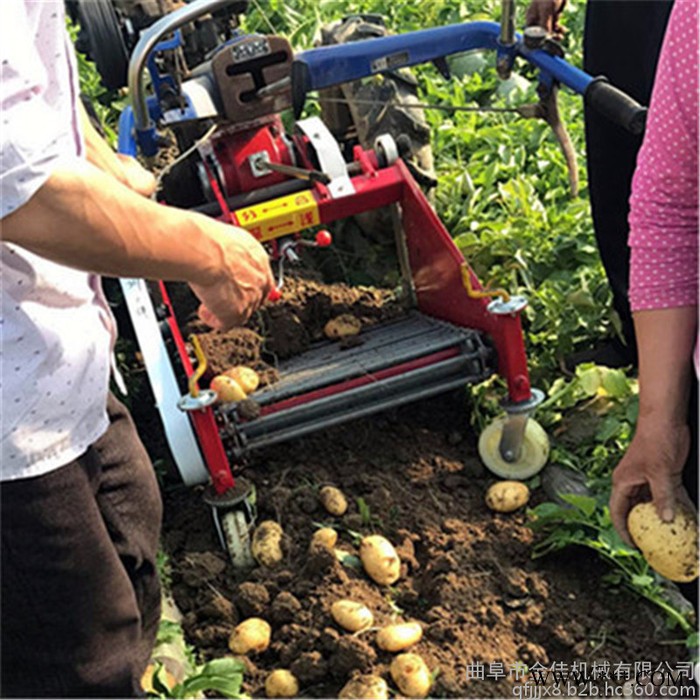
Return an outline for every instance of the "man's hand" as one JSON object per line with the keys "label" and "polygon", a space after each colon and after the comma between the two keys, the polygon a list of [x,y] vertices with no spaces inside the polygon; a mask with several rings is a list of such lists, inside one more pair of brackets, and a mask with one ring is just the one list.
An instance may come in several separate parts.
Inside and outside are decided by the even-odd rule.
{"label": "man's hand", "polygon": [[[274,286],[274,282],[267,253],[260,243],[246,230],[228,226],[224,233],[215,233],[221,249],[221,263],[217,280],[206,286],[192,284],[192,289],[203,303],[199,310],[200,318],[208,325],[219,330],[226,330],[234,326],[244,324],[251,315],[265,300]],[[217,229],[222,225],[216,223]]]}
{"label": "man's hand", "polygon": [[556,40],[561,40],[565,32],[565,28],[559,24],[559,18],[567,0],[532,0],[526,12],[526,26],[540,26],[546,29],[549,34]]}
{"label": "man's hand", "polygon": [[676,502],[692,504],[682,483],[682,471],[689,452],[690,434],[688,426],[683,424],[670,425],[661,423],[650,416],[646,421],[642,420],[638,423],[635,435],[626,453],[614,471],[612,477],[613,486],[610,499],[610,514],[615,529],[628,544],[632,543],[627,527],[627,515],[633,506],[651,496],[660,518],[667,522],[673,519]]}

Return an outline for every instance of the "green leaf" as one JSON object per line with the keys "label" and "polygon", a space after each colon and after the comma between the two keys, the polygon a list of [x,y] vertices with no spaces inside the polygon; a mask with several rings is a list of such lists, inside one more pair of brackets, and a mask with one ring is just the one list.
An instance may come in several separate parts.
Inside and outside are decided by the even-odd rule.
{"label": "green leaf", "polygon": [[630,394],[630,390],[628,380],[625,374],[622,370],[618,369],[601,368],[602,386],[607,393],[614,398],[622,398]]}
{"label": "green leaf", "polygon": [[586,517],[590,518],[596,510],[597,505],[595,497],[568,493],[564,494],[560,494],[562,499],[583,513]]}
{"label": "green leaf", "polygon": [[631,577],[631,581],[633,585],[641,588],[645,588],[653,584],[654,580],[653,576],[648,575],[644,574],[633,574]]}
{"label": "green leaf", "polygon": [[363,569],[361,560],[358,556],[349,553],[338,549],[334,550],[335,555],[338,560],[342,565],[352,569],[361,571]]}
{"label": "green leaf", "polygon": [[596,396],[601,385],[601,379],[598,367],[588,365],[584,365],[576,369],[576,373],[578,378],[579,383],[587,396]]}

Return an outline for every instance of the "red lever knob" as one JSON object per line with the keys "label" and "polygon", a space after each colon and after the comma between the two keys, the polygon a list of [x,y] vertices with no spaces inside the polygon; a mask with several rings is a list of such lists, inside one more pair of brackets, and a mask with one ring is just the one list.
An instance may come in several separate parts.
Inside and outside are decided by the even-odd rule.
{"label": "red lever knob", "polygon": [[282,296],[281,291],[277,288],[275,287],[270,291],[268,295],[267,300],[271,302],[275,302],[280,300]]}
{"label": "red lever knob", "polygon": [[317,232],[315,238],[316,244],[320,247],[329,247],[332,243],[332,237],[331,233],[327,230],[324,229]]}

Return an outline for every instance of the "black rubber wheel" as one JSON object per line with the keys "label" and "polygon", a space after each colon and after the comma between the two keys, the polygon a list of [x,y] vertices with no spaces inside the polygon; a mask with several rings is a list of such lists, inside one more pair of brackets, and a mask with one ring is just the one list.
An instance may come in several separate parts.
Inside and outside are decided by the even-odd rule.
{"label": "black rubber wheel", "polygon": [[[426,181],[434,179],[433,158],[430,142],[430,129],[425,119],[423,110],[414,106],[418,101],[418,85],[414,76],[409,69],[399,69],[385,73],[372,79],[355,81],[320,92],[320,104],[324,121],[338,141],[351,145],[358,142],[366,149],[372,149],[377,136],[388,132],[401,146],[401,156],[410,161],[418,172],[425,175]],[[376,15],[354,15],[345,18],[340,22],[322,28],[321,39],[323,45],[341,44],[385,36],[389,34],[381,17]],[[420,182],[427,191],[431,186]]]}
{"label": "black rubber wheel", "polygon": [[128,69],[128,54],[117,16],[110,0],[78,0],[78,14],[81,27],[81,39],[85,39],[84,49],[90,59],[95,62],[103,84],[108,90],[115,90],[126,86]]}

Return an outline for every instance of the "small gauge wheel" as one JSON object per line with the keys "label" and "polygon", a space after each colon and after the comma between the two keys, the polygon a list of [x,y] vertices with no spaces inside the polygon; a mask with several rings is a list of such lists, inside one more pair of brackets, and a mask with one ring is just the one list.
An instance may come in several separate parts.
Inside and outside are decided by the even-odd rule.
{"label": "small gauge wheel", "polygon": [[255,565],[251,550],[251,525],[244,509],[236,508],[219,514],[221,528],[226,549],[230,557],[233,567],[237,569],[249,569]]}
{"label": "small gauge wheel", "polygon": [[105,87],[110,90],[116,90],[127,85],[128,57],[125,43],[117,16],[110,0],[78,0],[79,22],[87,40],[87,50],[90,59],[94,61]]}
{"label": "small gauge wheel", "polygon": [[543,469],[548,459],[550,447],[548,435],[541,425],[532,419],[528,419],[526,426],[519,458],[514,462],[508,462],[502,457],[499,448],[504,426],[507,420],[507,416],[501,416],[486,427],[479,438],[478,449],[481,460],[488,469],[501,478],[517,480],[524,480],[533,476]]}

